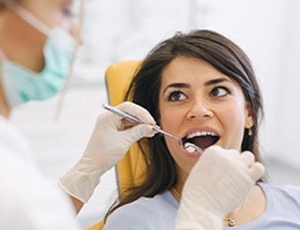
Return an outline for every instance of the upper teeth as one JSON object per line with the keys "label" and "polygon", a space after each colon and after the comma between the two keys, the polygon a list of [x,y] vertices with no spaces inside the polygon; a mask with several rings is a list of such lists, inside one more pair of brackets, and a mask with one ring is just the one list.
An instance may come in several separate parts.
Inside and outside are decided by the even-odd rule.
{"label": "upper teeth", "polygon": [[192,133],[188,134],[187,138],[192,138],[198,136],[216,136],[216,134],[212,132],[204,131],[199,131]]}

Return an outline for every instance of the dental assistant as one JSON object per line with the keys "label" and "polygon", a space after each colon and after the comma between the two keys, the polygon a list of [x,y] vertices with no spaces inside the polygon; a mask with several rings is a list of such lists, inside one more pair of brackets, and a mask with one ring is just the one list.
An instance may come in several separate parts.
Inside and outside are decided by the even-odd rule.
{"label": "dental assistant", "polygon": [[[70,70],[70,64],[73,50],[76,45],[74,38],[68,30],[62,26],[70,20],[70,8],[73,1],[63,0],[26,0],[22,1],[0,1],[0,61],[1,65],[0,80],[0,204],[0,229],[80,229],[74,219],[76,213],[70,200],[59,186],[54,186],[45,181],[42,177],[33,161],[30,147],[22,134],[9,122],[9,116],[14,108],[33,100],[45,100],[55,95],[61,89]],[[92,135],[83,156],[76,165],[65,175],[60,178],[60,186],[72,197],[79,211],[83,203],[87,201],[98,184],[101,176],[121,159],[131,144],[142,137],[153,132],[150,125],[140,125],[119,133],[118,129],[121,125],[121,120],[116,116],[107,112],[99,115]],[[120,105],[120,109],[131,113],[150,124],[155,122],[146,110],[139,109],[131,103]],[[114,145],[117,139],[118,146]]]}

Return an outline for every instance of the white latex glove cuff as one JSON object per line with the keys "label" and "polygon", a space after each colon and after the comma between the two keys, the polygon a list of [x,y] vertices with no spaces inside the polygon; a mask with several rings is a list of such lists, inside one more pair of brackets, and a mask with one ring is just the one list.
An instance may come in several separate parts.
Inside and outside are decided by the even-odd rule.
{"label": "white latex glove cuff", "polygon": [[105,171],[99,170],[93,170],[93,168],[88,169],[88,165],[79,162],[63,176],[59,178],[59,182],[60,186],[64,189],[65,192],[79,200],[84,203],[88,202],[94,191],[100,181],[100,177],[105,173]]}

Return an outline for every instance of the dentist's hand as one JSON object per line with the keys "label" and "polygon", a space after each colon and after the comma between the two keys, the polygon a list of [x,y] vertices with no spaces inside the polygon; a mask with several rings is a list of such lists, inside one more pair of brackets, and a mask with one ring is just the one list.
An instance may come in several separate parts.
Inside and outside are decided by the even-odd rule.
{"label": "dentist's hand", "polygon": [[[135,125],[106,110],[98,116],[94,130],[82,157],[76,165],[63,176],[60,179],[60,184],[66,191],[70,195],[85,203],[87,202],[93,193],[95,188],[99,183],[102,175],[118,163],[128,150],[132,144],[141,138],[147,136],[153,136],[154,132],[151,125],[141,124]],[[145,123],[150,124],[155,124],[154,120],[147,110],[131,102],[125,102],[117,106],[117,108],[138,118]]]}
{"label": "dentist's hand", "polygon": [[241,153],[235,150],[226,150],[218,146],[212,146],[205,151],[193,168],[184,186],[177,219],[176,230],[218,230],[222,229],[224,217],[235,208],[244,201],[254,187],[256,182],[264,175],[265,170],[263,165],[255,161],[253,154],[248,151]]}

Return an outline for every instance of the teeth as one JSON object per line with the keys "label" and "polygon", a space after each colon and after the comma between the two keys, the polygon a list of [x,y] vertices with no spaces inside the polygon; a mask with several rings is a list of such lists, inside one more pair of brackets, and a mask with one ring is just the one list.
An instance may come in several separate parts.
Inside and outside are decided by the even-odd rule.
{"label": "teeth", "polygon": [[197,132],[192,133],[187,136],[188,139],[190,139],[197,136],[216,136],[216,134],[212,132],[201,131],[197,131]]}

